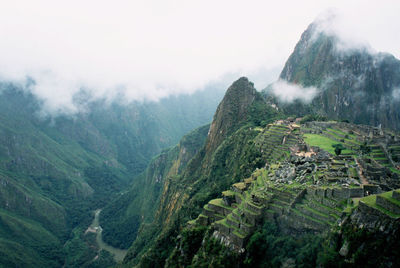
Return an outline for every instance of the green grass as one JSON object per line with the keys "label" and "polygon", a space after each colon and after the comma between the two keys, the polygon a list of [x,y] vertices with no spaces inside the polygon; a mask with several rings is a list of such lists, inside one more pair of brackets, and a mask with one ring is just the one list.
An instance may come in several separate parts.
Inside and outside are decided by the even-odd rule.
{"label": "green grass", "polygon": [[[400,215],[396,214],[393,213],[381,207],[376,204],[376,195],[372,195],[365,197],[361,199],[360,198],[360,202],[362,202],[371,207],[376,209],[389,216],[393,218],[399,218],[400,216]],[[391,195],[391,192],[387,192],[390,193]]]}
{"label": "green grass", "polygon": [[215,222],[218,224],[224,225],[225,227],[230,228],[231,226],[227,224],[226,218],[223,219]]}
{"label": "green grass", "polygon": [[239,220],[238,222],[237,220],[233,218],[231,214],[230,213],[227,217],[228,220],[229,218],[229,220],[238,224],[239,224]]}
{"label": "green grass", "polygon": [[239,231],[236,230],[232,233],[238,237],[242,238],[243,240],[246,236],[246,235],[239,232]]}
{"label": "green grass", "polygon": [[[304,139],[307,144],[311,146],[316,146],[334,155],[335,155],[334,149],[332,145],[340,143],[334,140],[318,134],[304,134]],[[353,151],[346,149],[341,151],[343,152],[341,153],[350,153],[350,154],[354,153]]]}
{"label": "green grass", "polygon": [[327,219],[325,220],[329,220],[329,215],[321,212],[317,210],[306,205],[304,205],[303,208],[313,213],[323,217]]}
{"label": "green grass", "polygon": [[400,170],[397,169],[393,167],[389,167],[391,171],[395,173],[400,174]]}
{"label": "green grass", "polygon": [[231,190],[225,190],[227,191],[223,191],[222,194],[224,196],[234,196],[235,194],[235,192]]}
{"label": "green grass", "polygon": [[349,168],[349,172],[350,176],[354,177],[358,177],[358,173],[356,168]]}
{"label": "green grass", "polygon": [[210,201],[209,200],[209,204],[210,204],[221,207],[229,209],[233,209],[232,208],[224,204],[226,203],[222,200],[224,199],[219,198],[218,199],[214,199]]}
{"label": "green grass", "polygon": [[213,210],[211,210],[208,206],[208,204],[206,204],[206,206],[205,204],[203,208],[208,211],[213,212]]}
{"label": "green grass", "polygon": [[387,199],[392,203],[396,204],[399,208],[400,206],[400,201],[393,198],[392,199],[392,195],[393,191],[389,191],[391,192],[386,192],[381,194],[381,196]]}
{"label": "green grass", "polygon": [[316,222],[322,224],[326,224],[330,225],[331,224],[320,220],[304,214],[302,213],[298,210],[294,208],[292,208],[291,211],[292,211],[296,214],[301,217],[303,217]]}

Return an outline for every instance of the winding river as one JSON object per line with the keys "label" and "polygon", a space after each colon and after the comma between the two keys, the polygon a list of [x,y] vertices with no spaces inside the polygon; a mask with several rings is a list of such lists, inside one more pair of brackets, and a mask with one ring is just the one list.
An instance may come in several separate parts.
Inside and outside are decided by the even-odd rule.
{"label": "winding river", "polygon": [[114,256],[114,260],[118,262],[122,261],[125,256],[127,252],[127,250],[123,250],[121,249],[115,248],[105,243],[102,239],[102,229],[100,225],[99,224],[99,216],[101,212],[101,209],[97,209],[95,212],[93,221],[91,225],[89,227],[86,232],[92,232],[96,233],[96,241],[100,249],[101,249],[105,250],[109,252]]}

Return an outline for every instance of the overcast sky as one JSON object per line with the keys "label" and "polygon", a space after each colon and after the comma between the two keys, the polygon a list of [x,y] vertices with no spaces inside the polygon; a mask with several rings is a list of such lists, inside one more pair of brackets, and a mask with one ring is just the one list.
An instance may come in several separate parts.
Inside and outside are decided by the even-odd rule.
{"label": "overcast sky", "polygon": [[75,111],[71,101],[73,94],[83,87],[97,96],[106,96],[111,98],[117,94],[126,94],[127,99],[156,99],[167,95],[193,91],[202,87],[209,82],[233,73],[239,76],[244,75],[255,81],[256,88],[261,89],[277,78],[280,70],[293,49],[301,34],[316,17],[332,8],[339,16],[334,30],[339,32],[352,43],[366,43],[377,51],[387,51],[400,58],[400,1],[337,1],[291,1],[281,0],[277,1],[191,0],[101,1],[83,0],[56,1],[52,0],[16,1],[2,1],[0,9],[0,79],[23,82],[28,74],[38,84],[30,89],[45,101],[46,108],[50,111]]}

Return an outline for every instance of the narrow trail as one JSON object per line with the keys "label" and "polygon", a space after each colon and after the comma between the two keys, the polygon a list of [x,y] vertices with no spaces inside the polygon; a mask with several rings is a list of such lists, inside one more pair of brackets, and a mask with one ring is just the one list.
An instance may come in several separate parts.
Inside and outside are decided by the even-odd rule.
{"label": "narrow trail", "polygon": [[359,175],[361,182],[362,185],[370,184],[369,183],[365,177],[363,173],[363,168],[361,164],[359,162],[357,158],[355,158],[355,161],[359,169],[358,175]]}
{"label": "narrow trail", "polygon": [[114,260],[118,262],[122,261],[126,254],[127,254],[127,250],[124,250],[113,247],[105,243],[102,239],[102,229],[99,223],[99,217],[101,210],[102,209],[97,209],[95,212],[94,218],[92,223],[85,232],[85,233],[90,232],[96,233],[96,241],[100,249],[101,251],[101,249],[105,250],[109,252],[114,256]]}

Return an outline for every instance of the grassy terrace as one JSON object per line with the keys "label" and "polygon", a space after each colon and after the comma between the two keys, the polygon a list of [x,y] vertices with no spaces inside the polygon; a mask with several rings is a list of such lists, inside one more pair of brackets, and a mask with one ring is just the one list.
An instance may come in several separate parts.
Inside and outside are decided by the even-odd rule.
{"label": "grassy terrace", "polygon": [[303,217],[313,221],[324,225],[325,224],[332,225],[328,222],[325,222],[320,220],[304,214],[298,210],[294,208],[292,208],[291,211],[292,211],[297,215],[301,217]]}
{"label": "grassy terrace", "polygon": [[[371,195],[360,199],[359,203],[360,202],[362,202],[371,207],[376,209],[385,214],[393,218],[400,218],[400,215],[392,213],[384,208],[381,207],[376,204],[376,195]],[[387,196],[390,195],[390,201],[391,201],[395,199],[391,198],[392,192],[387,192],[383,194],[380,195],[388,199]],[[400,202],[396,200],[395,200],[395,201]]]}
{"label": "grassy terrace", "polygon": [[379,194],[383,197],[387,199],[392,203],[396,204],[399,208],[400,206],[400,201],[396,200],[397,199],[392,198],[392,193],[393,193],[391,190],[390,192],[386,192],[382,194]]}
{"label": "grassy terrace", "polygon": [[222,194],[224,196],[234,196],[235,194],[235,192],[231,190],[225,190],[227,191],[223,191]]}
{"label": "grassy terrace", "polygon": [[210,204],[221,207],[229,209],[233,209],[229,206],[226,206],[223,200],[224,199],[219,198],[218,199],[214,199],[210,201],[209,200],[209,204]]}
{"label": "grassy terrace", "polygon": [[400,170],[397,169],[393,167],[390,167],[390,170],[395,173],[400,174]]}
{"label": "grassy terrace", "polygon": [[[356,135],[347,133],[337,129],[332,128],[328,128],[328,130],[332,133],[336,134],[335,136],[342,138],[346,136],[349,137],[344,139],[347,140],[350,142],[361,145],[362,144],[359,140],[358,142]],[[338,136],[339,135],[341,136]]]}
{"label": "grassy terrace", "polygon": [[323,213],[317,210],[306,205],[305,205],[301,206],[301,207],[308,211],[312,213],[320,216],[324,218],[328,221],[329,221],[329,215],[325,213]]}
{"label": "grassy terrace", "polygon": [[226,218],[233,222],[237,223],[238,225],[239,223],[239,221],[238,221],[234,218],[233,217],[230,213]]}
{"label": "grassy terrace", "polygon": [[208,206],[208,204],[205,204],[203,207],[204,209],[208,211],[213,212],[213,210],[211,210]]}
{"label": "grassy terrace", "polygon": [[[324,150],[327,151],[332,154],[335,155],[334,149],[332,145],[340,143],[339,142],[321,135],[317,134],[304,134],[304,139],[307,144],[311,146],[315,146],[319,147]],[[355,153],[351,150],[346,149],[342,151],[342,154],[353,154]]]}
{"label": "grassy terrace", "polygon": [[231,226],[227,223],[227,219],[225,218],[223,219],[215,222],[218,224],[224,225],[225,227],[230,228]]}
{"label": "grassy terrace", "polygon": [[316,200],[312,200],[309,202],[312,202],[317,205],[324,208],[326,210],[336,214],[342,212],[342,209],[341,209],[337,207],[335,207],[333,208],[323,204],[323,203],[315,201]]}
{"label": "grassy terrace", "polygon": [[246,237],[246,235],[239,232],[239,231],[236,230],[232,233],[238,237],[242,238],[242,239]]}

